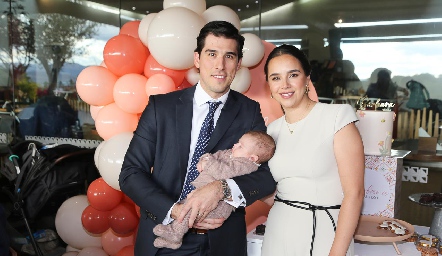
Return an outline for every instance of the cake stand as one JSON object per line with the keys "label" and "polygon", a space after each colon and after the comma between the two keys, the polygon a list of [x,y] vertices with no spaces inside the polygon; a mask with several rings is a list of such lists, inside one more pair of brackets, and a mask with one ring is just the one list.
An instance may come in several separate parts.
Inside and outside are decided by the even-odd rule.
{"label": "cake stand", "polygon": [[435,202],[429,203],[423,203],[419,202],[419,200],[422,194],[433,194],[431,193],[416,193],[418,194],[413,194],[409,196],[409,199],[414,202],[421,205],[434,208],[435,209],[435,213],[430,227],[429,234],[434,235],[440,238],[442,238],[442,203],[433,203]]}

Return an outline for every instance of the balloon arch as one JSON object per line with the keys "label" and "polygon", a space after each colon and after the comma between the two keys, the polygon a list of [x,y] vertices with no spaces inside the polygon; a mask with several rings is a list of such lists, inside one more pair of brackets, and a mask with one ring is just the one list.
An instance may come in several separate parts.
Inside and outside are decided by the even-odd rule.
{"label": "balloon arch", "polygon": [[[118,179],[124,157],[142,112],[147,105],[149,96],[183,89],[196,84],[200,77],[193,63],[195,40],[201,28],[208,22],[215,20],[227,20],[240,30],[240,20],[236,13],[228,7],[219,5],[206,8],[205,0],[164,0],[162,12],[147,14],[141,21],[131,21],[121,27],[119,34],[108,40],[103,51],[103,62],[98,66],[87,66],[77,77],[76,88],[81,99],[90,105],[91,115],[95,122],[97,132],[105,140],[96,148],[94,161],[102,177],[90,184],[86,195],[75,196],[65,201],[58,210],[55,223],[58,234],[68,246],[64,256],[77,255],[103,255],[132,256],[137,227],[140,215],[138,206],[129,198],[120,191]],[[232,83],[231,88],[259,102],[261,106],[261,110],[267,124],[280,117],[283,113],[278,103],[271,99],[263,70],[264,60],[275,46],[250,33],[245,33],[244,54],[241,67]],[[261,202],[257,202],[247,208],[246,220],[248,232],[265,220],[270,207]],[[309,97],[318,100],[313,85]]]}

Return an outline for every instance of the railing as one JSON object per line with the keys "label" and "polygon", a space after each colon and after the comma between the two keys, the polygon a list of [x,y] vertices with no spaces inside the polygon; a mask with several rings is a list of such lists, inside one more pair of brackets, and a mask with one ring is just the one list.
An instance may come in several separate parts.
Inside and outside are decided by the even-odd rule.
{"label": "railing", "polygon": [[419,128],[421,127],[432,137],[436,137],[441,140],[441,136],[440,127],[441,123],[439,119],[440,117],[439,113],[434,114],[432,110],[429,110],[427,116],[427,110],[425,107],[423,110],[419,110],[407,112],[399,112],[397,116],[398,121],[397,124],[397,139],[419,139]]}

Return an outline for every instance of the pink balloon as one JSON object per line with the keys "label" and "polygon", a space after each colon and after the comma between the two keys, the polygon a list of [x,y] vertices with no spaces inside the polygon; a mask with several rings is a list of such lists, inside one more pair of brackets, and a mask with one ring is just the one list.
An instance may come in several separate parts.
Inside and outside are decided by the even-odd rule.
{"label": "pink balloon", "polygon": [[116,255],[123,247],[134,245],[133,234],[132,234],[128,236],[119,236],[114,233],[110,228],[109,230],[102,234],[101,240],[102,246],[105,252],[110,255]]}
{"label": "pink balloon", "polygon": [[137,20],[133,21],[131,21],[124,24],[121,28],[119,34],[122,34],[129,35],[135,38],[139,38],[138,33],[138,29],[141,21]]}
{"label": "pink balloon", "polygon": [[98,112],[105,106],[100,106],[90,105],[90,111],[92,119],[95,121],[96,117],[98,114]]}
{"label": "pink balloon", "polygon": [[76,87],[78,94],[82,100],[89,104],[98,106],[105,105],[109,104],[113,102],[113,88],[116,81],[118,77],[111,72],[107,68],[100,66],[89,66],[82,70],[78,76],[76,83]]}
{"label": "pink balloon", "polygon": [[115,102],[119,108],[126,112],[134,114],[139,113],[143,111],[147,105],[148,101],[148,95],[146,94],[145,85],[148,79],[145,76],[137,74],[126,74],[119,78],[115,83],[113,95]]}
{"label": "pink balloon", "polygon": [[132,245],[128,246],[127,246],[123,248],[119,251],[118,252],[116,255],[117,256],[134,256],[134,246]]}
{"label": "pink balloon", "polygon": [[148,79],[146,83],[146,91],[147,95],[151,95],[162,94],[170,92],[175,91],[175,85],[172,79],[168,76],[164,74],[155,74]]}
{"label": "pink balloon", "polygon": [[105,140],[107,140],[113,136],[119,133],[126,132],[132,132],[136,129],[138,122],[138,116],[135,114],[128,113],[119,108],[114,102],[102,108],[98,114],[95,123],[98,134]]}
{"label": "pink balloon", "polygon": [[[116,75],[120,76],[131,73],[142,74],[144,70],[144,65],[147,59],[149,52],[146,46],[138,39],[128,35],[120,34],[116,36],[111,38],[106,44],[103,51],[104,61],[109,70]],[[99,103],[94,105],[100,105]]]}
{"label": "pink balloon", "polygon": [[163,74],[167,75],[173,79],[175,86],[178,86],[182,83],[187,72],[187,70],[176,70],[167,68],[163,66],[156,61],[152,55],[150,55],[147,59],[145,66],[144,71],[145,76],[149,78],[155,74]]}

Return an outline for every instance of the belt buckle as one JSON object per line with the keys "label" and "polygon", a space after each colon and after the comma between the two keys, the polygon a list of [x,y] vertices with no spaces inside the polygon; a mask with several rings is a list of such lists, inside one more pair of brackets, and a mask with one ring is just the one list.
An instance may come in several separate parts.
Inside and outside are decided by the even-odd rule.
{"label": "belt buckle", "polygon": [[192,228],[188,230],[190,231],[188,232],[196,234],[201,235],[207,234],[207,229],[200,229],[196,228]]}

